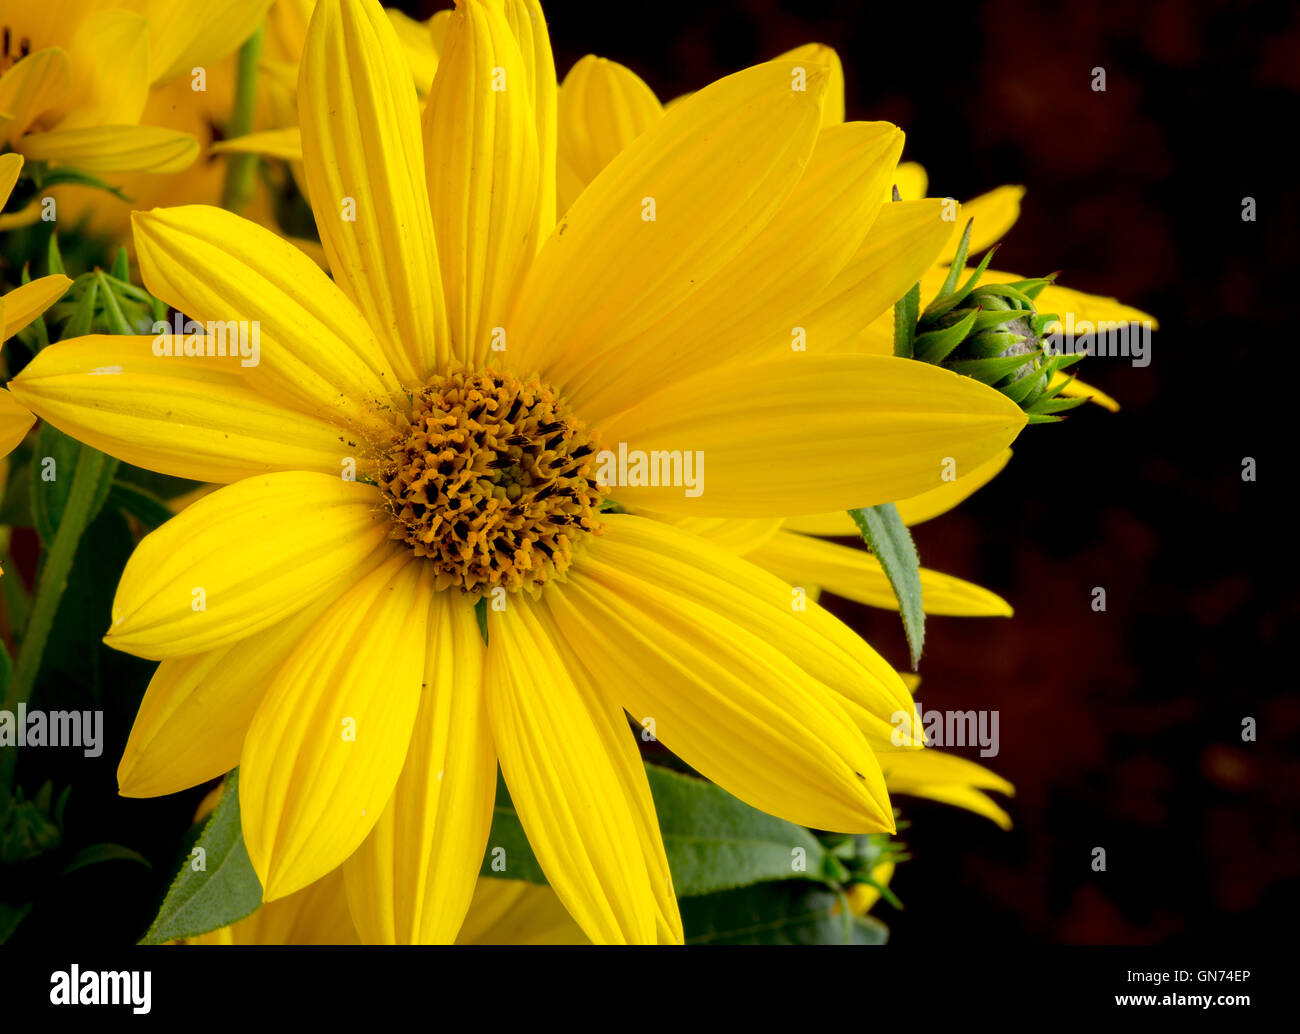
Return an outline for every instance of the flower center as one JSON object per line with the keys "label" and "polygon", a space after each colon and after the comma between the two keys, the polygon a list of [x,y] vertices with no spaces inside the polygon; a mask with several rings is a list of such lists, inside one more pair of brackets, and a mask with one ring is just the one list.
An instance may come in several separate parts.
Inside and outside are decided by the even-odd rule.
{"label": "flower center", "polygon": [[537,594],[545,582],[568,569],[574,547],[586,532],[600,532],[599,507],[607,490],[598,484],[592,471],[596,449],[589,432],[550,387],[489,369],[476,373],[461,371],[436,376],[414,397],[410,427],[396,434],[377,470],[377,481],[395,525],[395,535],[437,566],[436,588],[456,587],[480,595],[498,587]]}

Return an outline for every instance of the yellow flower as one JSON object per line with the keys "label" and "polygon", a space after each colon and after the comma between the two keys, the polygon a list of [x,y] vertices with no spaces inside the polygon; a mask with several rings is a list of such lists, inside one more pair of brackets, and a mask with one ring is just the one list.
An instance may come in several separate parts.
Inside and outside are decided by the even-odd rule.
{"label": "yellow flower", "polygon": [[[0,346],[37,318],[66,292],[73,282],[66,276],[54,274],[30,282],[12,290],[0,298]],[[8,456],[18,445],[34,422],[34,416],[8,391],[0,387],[0,457]],[[0,155],[0,209],[6,204],[18,179],[23,163],[22,155],[12,154]]]}
{"label": "yellow flower", "polygon": [[191,76],[203,60],[215,60],[235,49],[260,22],[271,0],[228,0],[188,5],[170,0],[127,0],[106,4],[88,0],[2,0],[0,14],[0,142],[31,159],[69,166],[95,175],[128,171],[173,172],[189,165],[197,155],[197,143],[191,134],[140,123],[152,88],[181,76]]}
{"label": "yellow flower", "polygon": [[[454,15],[421,127],[409,68],[390,20],[369,0],[320,0],[309,28],[298,88],[306,179],[334,281],[283,239],[233,214],[201,206],[137,213],[135,241],[145,285],[196,321],[259,320],[261,365],[217,357],[156,357],[151,338],[91,337],[49,346],[12,383],[19,398],[59,428],[132,464],[227,486],[197,501],[139,544],[118,586],[108,644],[159,661],[118,772],[122,793],[148,797],[194,785],[239,765],[244,840],[269,902],[293,894],[340,866],[364,941],[452,941],[470,903],[490,824],[498,762],[536,856],[561,901],[593,942],[681,941],[681,927],[654,810],[625,709],[687,763],[749,804],[802,825],[847,832],[893,830],[888,794],[870,744],[889,742],[892,713],[915,707],[897,672],[819,606],[795,611],[785,582],[665,522],[602,510],[611,488],[594,474],[603,449],[690,450],[707,457],[707,491],[635,484],[611,489],[618,504],[677,515],[771,518],[906,498],[939,484],[945,459],[970,469],[1000,453],[1026,423],[1019,407],[985,386],[925,364],[890,357],[793,353],[788,342],[808,299],[860,249],[903,144],[897,128],[876,122],[820,127],[825,75],[777,61],[746,70],[703,89],[609,164],[555,226],[554,78],[543,18],[534,0],[465,1]],[[892,303],[864,280],[859,308]],[[474,600],[484,601],[490,646],[481,640]]]}

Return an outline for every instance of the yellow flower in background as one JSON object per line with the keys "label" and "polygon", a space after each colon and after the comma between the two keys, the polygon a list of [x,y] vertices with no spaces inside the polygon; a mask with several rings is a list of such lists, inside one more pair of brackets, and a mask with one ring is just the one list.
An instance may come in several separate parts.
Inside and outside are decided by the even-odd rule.
{"label": "yellow flower in background", "polygon": [[[306,184],[301,174],[302,138],[297,115],[297,91],[298,73],[308,25],[317,0],[276,0],[268,18],[268,40],[270,52],[260,64],[266,74],[274,113],[270,128],[221,142],[213,148],[216,153],[257,155],[263,157],[281,159],[289,163],[299,183]],[[439,11],[424,22],[418,22],[396,9],[384,9],[402,45],[413,74],[417,94],[423,101],[430,91],[452,14],[450,10]]]}
{"label": "yellow flower in background", "polygon": [[[40,278],[11,290],[0,298],[0,345],[27,326],[60,298],[73,283],[69,278],[59,273]],[[34,422],[34,416],[7,390],[0,387],[0,457],[6,456],[16,448]],[[8,201],[23,167],[23,156],[11,153],[0,155],[0,209]]]}
{"label": "yellow flower in background", "polygon": [[174,172],[192,163],[199,152],[196,140],[189,133],[141,123],[152,89],[181,76],[191,76],[202,61],[215,60],[235,49],[253,30],[264,15],[270,0],[221,0],[200,4],[177,3],[172,0],[124,0],[108,4],[91,0],[4,0],[0,7],[0,143],[32,159],[51,163],[98,176],[129,171]]}
{"label": "yellow flower in background", "polygon": [[[198,784],[239,765],[244,840],[269,902],[301,890],[340,866],[364,941],[453,941],[469,907],[490,824],[498,761],[535,854],[560,900],[593,942],[680,941],[681,925],[644,772],[624,708],[693,768],[753,806],[806,826],[854,833],[894,829],[888,791],[871,746],[890,742],[892,713],[914,707],[896,671],[815,603],[797,612],[781,579],[665,522],[603,509],[612,490],[593,473],[605,449],[690,450],[707,456],[707,491],[619,484],[615,503],[678,516],[773,518],[906,498],[939,485],[945,458],[969,470],[1001,453],[1026,422],[1021,410],[993,389],[920,362],[865,355],[774,354],[767,342],[788,335],[812,296],[862,250],[903,143],[887,123],[821,124],[826,75],[782,61],[756,66],[702,89],[609,164],[555,225],[555,83],[542,14],[532,0],[462,2],[452,19],[421,127],[411,73],[393,25],[375,2],[321,0],[309,28],[299,84],[305,176],[334,281],[285,241],[237,215],[200,206],[137,214],[135,243],[147,289],[196,321],[259,321],[261,364],[154,356],[151,338],[92,337],[50,345],[12,383],[20,399],[62,430],[131,464],[227,486],[197,501],[140,543],[121,580],[107,643],[160,661],[118,772],[122,793],[150,797]],[[868,318],[897,297],[865,278],[853,303]],[[482,640],[473,602],[483,600],[490,644]],[[915,280],[933,255],[897,273]],[[873,266],[892,265],[885,236]]]}

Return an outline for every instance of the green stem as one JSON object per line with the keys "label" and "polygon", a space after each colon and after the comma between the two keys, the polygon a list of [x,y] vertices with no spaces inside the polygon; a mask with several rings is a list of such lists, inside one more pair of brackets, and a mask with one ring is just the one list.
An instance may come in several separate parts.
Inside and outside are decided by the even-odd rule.
{"label": "green stem", "polygon": [[[96,450],[85,447],[79,457],[65,509],[38,576],[34,600],[20,650],[13,678],[4,702],[4,709],[13,712],[18,704],[29,700],[58,607],[66,587],[78,544],[89,522],[102,473],[108,458]],[[0,793],[7,793],[12,785],[17,747],[0,751]]]}
{"label": "green stem", "polygon": [[[233,112],[226,128],[227,139],[246,135],[252,131],[257,88],[258,64],[265,29],[260,25],[239,50]],[[239,212],[251,201],[254,187],[254,176],[258,159],[256,155],[235,154],[229,155],[221,205],[232,212]]]}

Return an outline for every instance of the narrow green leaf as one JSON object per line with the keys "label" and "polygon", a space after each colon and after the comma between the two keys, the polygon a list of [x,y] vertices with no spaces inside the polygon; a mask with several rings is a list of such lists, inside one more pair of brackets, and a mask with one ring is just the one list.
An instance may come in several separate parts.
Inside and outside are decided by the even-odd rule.
{"label": "narrow green leaf", "polygon": [[[159,944],[178,939],[192,937],[221,928],[249,915],[261,905],[262,890],[242,840],[238,794],[238,769],[227,775],[221,799],[188,858],[183,863],[166,896],[154,922],[140,943]],[[203,869],[194,868],[200,857]]]}
{"label": "narrow green leaf", "polygon": [[126,247],[122,244],[117,251],[110,273],[113,277],[121,281],[129,281],[129,261]]}
{"label": "narrow green leaf", "polygon": [[16,930],[21,922],[34,906],[35,902],[28,901],[16,906],[0,901],[0,944],[6,943]]}
{"label": "narrow green leaf", "polygon": [[487,623],[487,602],[486,597],[480,597],[474,604],[475,615],[478,626],[484,645],[487,646],[489,642],[489,635]]}
{"label": "narrow green leaf", "polygon": [[892,503],[850,510],[849,514],[857,525],[866,543],[881,564],[899,603],[900,611],[908,641],[912,667],[915,671],[924,646],[925,624],[918,555],[909,531]]}
{"label": "narrow green leaf", "polygon": [[50,274],[65,274],[65,270],[58,242],[58,237],[57,233],[52,233],[49,240],[47,255],[47,260]]}
{"label": "narrow green leaf", "polygon": [[920,285],[918,281],[894,306],[894,355],[903,358],[913,358],[915,336],[920,308]]}
{"label": "narrow green leaf", "polygon": [[78,468],[81,463],[94,461],[99,467],[86,524],[94,519],[107,497],[118,462],[62,433],[47,423],[42,423],[37,433],[31,467],[31,502],[34,525],[47,549],[53,541],[63,517]]}
{"label": "narrow green leaf", "polygon": [[132,328],[126,319],[109,283],[102,271],[97,271],[97,279],[102,291],[106,313],[111,333],[121,335],[128,335],[132,334]]}
{"label": "narrow green leaf", "polygon": [[174,515],[164,502],[156,496],[141,487],[117,479],[113,481],[109,491],[108,504],[117,508],[134,517],[151,530],[159,527]]}
{"label": "narrow green leaf", "polygon": [[147,858],[135,851],[120,844],[108,843],[99,843],[81,849],[62,871],[64,875],[85,867],[109,861],[132,861],[143,865],[148,868],[153,868]]}
{"label": "narrow green leaf", "polygon": [[84,290],[77,302],[73,311],[63,328],[60,339],[68,339],[86,335],[90,333],[95,313],[95,306],[98,290],[98,285],[97,281],[91,281],[88,288]]}

